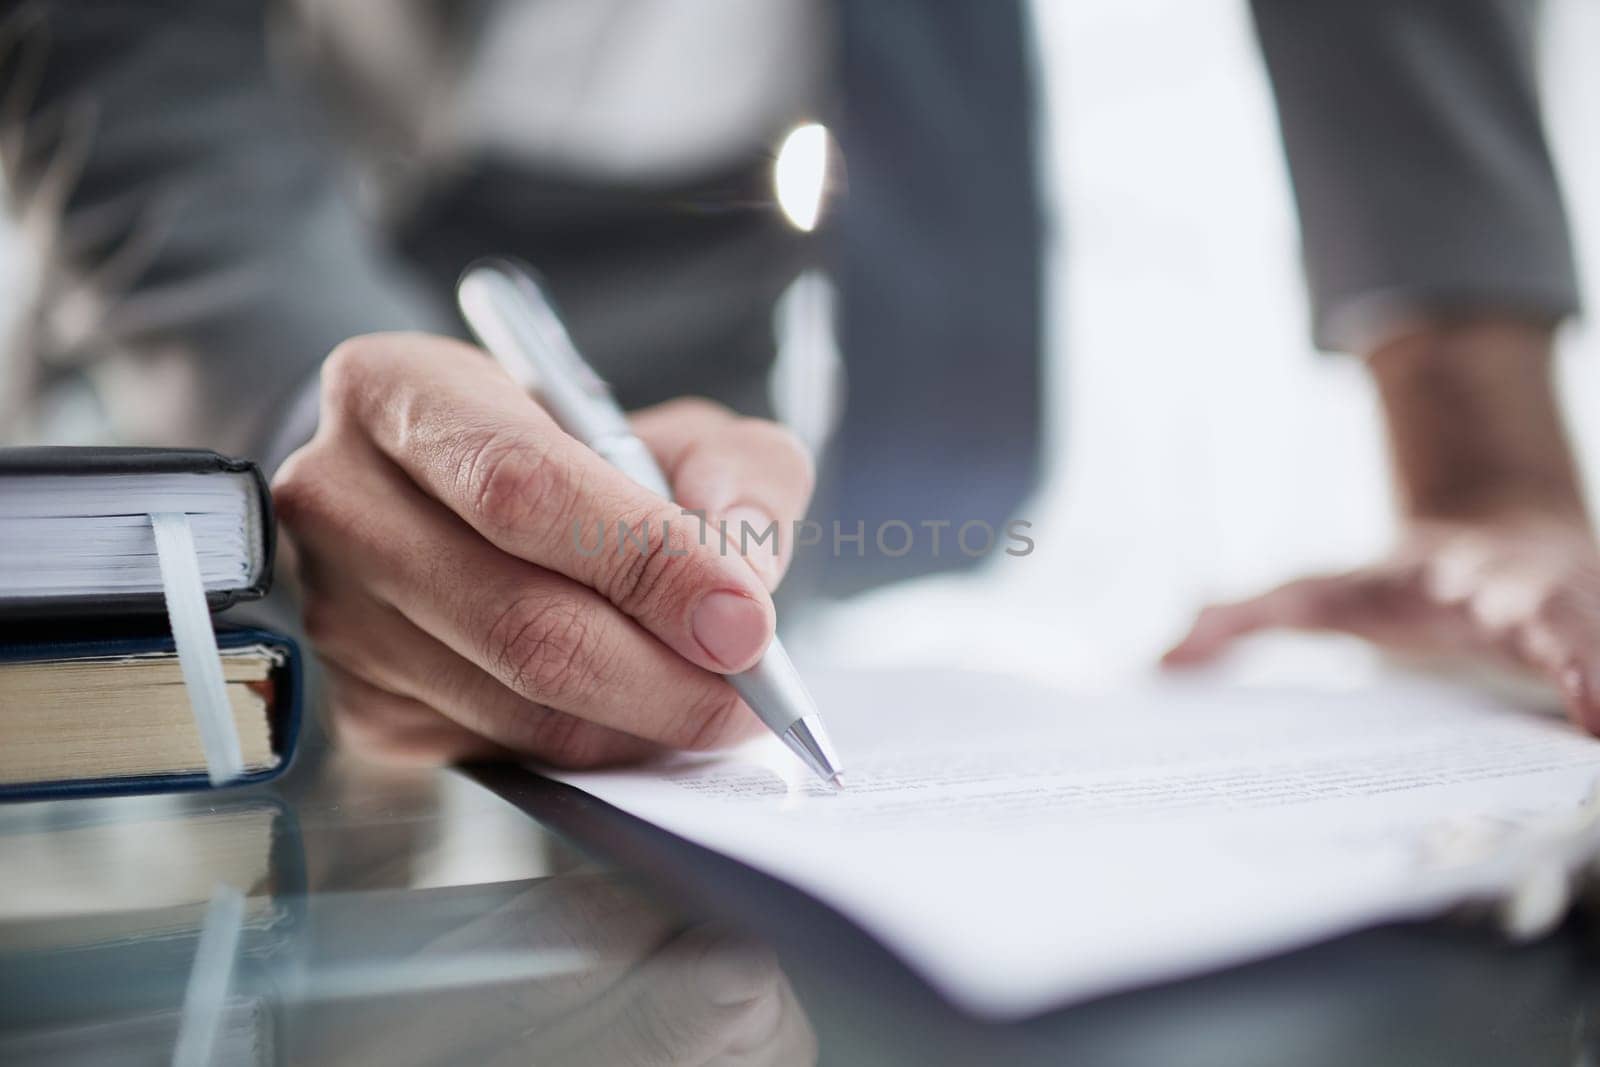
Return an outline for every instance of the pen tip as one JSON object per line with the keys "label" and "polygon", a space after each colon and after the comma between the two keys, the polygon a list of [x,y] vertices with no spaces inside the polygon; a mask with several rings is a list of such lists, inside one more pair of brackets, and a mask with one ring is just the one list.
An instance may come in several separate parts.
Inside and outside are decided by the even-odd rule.
{"label": "pen tip", "polygon": [[845,784],[842,772],[836,772],[829,777],[828,781],[833,790],[837,792],[844,790]]}

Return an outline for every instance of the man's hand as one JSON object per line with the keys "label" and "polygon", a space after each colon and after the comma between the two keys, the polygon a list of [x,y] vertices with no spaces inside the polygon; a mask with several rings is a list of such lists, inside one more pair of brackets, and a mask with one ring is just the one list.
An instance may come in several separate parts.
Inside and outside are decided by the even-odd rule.
{"label": "man's hand", "polygon": [[1416,332],[1373,353],[1368,362],[1383,401],[1404,522],[1401,544],[1386,562],[1350,573],[1299,579],[1250,600],[1207,608],[1163,663],[1184,667],[1211,661],[1241,636],[1271,628],[1346,631],[1398,652],[1427,656],[1467,655],[1532,671],[1557,687],[1574,722],[1600,735],[1600,559],[1550,384],[1550,329],[1512,320],[1484,319]]}
{"label": "man's hand", "polygon": [[1600,734],[1600,697],[1591,680],[1600,681],[1600,559],[1589,530],[1579,524],[1531,517],[1497,521],[1424,523],[1416,525],[1391,559],[1372,567],[1336,575],[1301,578],[1246,601],[1204,608],[1188,635],[1163,658],[1167,666],[1184,666],[1207,662],[1246,634],[1273,628],[1339,631],[1357,635],[1393,651],[1423,656],[1466,655],[1535,672],[1557,686],[1574,721]]}
{"label": "man's hand", "polygon": [[[716,536],[719,517],[761,528],[776,520],[785,535],[808,501],[812,477],[809,459],[791,435],[773,424],[740,418],[706,401],[680,400],[639,414],[633,422],[669,475],[678,503],[663,502],[563,432],[481,352],[457,342],[419,335],[375,335],[346,342],[323,367],[321,421],[316,437],[287,460],[274,482],[274,501],[292,544],[303,589],[306,627],[333,685],[332,709],[341,734],[393,757],[438,761],[516,755],[574,767],[636,759],[663,748],[710,748],[746,737],[760,726],[722,675],[753,666],[772,639],[774,620],[769,591],[780,579],[789,546],[775,556],[770,539],[746,560]],[[705,509],[710,530],[682,509]]]}

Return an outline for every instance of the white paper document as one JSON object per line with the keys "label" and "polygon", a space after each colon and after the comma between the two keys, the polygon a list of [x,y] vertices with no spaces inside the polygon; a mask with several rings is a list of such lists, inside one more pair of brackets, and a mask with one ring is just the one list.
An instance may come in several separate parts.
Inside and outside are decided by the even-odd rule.
{"label": "white paper document", "polygon": [[1094,995],[1255,958],[1378,922],[1433,914],[1468,899],[1503,896],[1569,852],[1600,771],[1600,744],[1556,718],[1417,683],[1336,692],[1238,689],[1200,682],[1159,684],[1118,693],[1074,694],[1007,678],[952,672],[822,673],[809,679],[845,765],[848,789],[836,795],[814,781],[773,738],[720,757],[684,757],[650,769],[559,774],[559,778],[663,828],[786,880],[854,919],[957,1003],[985,1015],[1016,1018]]}

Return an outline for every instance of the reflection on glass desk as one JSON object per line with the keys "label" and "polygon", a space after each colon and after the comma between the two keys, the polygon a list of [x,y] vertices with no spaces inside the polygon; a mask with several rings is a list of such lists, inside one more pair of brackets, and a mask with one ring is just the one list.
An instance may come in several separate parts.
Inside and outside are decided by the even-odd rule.
{"label": "reflection on glass desk", "polygon": [[200,1047],[197,1063],[593,1063],[815,1063],[816,1038],[769,949],[717,923],[686,923],[625,877],[583,862],[519,811],[453,772],[385,769],[330,758],[284,787],[223,794],[58,802],[0,808],[0,854],[6,874],[0,893],[0,1064],[187,1062],[178,1052]]}
{"label": "reflection on glass desk", "polygon": [[1479,927],[1443,923],[1383,929],[1225,973],[1096,1001],[1017,1025],[989,1025],[960,1015],[846,921],[783,886],[516,768],[387,769],[323,751],[308,752],[281,785],[209,795],[96,799],[0,807],[0,1063],[572,1064],[1047,1063],[1096,1064],[1600,1064],[1600,974],[1577,924],[1535,947],[1510,948]]}

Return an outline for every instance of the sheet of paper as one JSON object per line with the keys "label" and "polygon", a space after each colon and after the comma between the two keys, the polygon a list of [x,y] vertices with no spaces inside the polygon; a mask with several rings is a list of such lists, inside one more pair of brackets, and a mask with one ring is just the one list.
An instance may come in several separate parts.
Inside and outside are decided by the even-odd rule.
{"label": "sheet of paper", "polygon": [[980,1014],[1014,1018],[1108,991],[1250,959],[1381,921],[1431,914],[1471,896],[1499,893],[1515,875],[1504,861],[1510,843],[1525,843],[1578,811],[1600,776],[1600,745],[1559,720],[1416,683],[1338,692],[1231,689],[1201,682],[1165,683],[1119,693],[1071,694],[1008,678],[946,672],[812,674],[812,686],[845,763],[848,788],[838,795],[811,781],[777,741],[764,739],[723,757],[681,757],[658,768],[557,776],[633,814],[793,883],[855,919],[955,1001]]}

